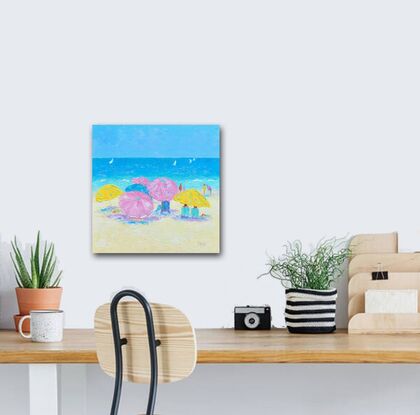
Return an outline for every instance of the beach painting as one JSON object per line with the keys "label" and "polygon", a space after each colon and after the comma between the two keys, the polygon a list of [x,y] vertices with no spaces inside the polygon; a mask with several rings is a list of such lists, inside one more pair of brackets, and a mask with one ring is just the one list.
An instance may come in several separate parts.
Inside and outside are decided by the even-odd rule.
{"label": "beach painting", "polygon": [[216,125],[94,125],[92,131],[92,244],[94,253],[220,253],[220,128]]}

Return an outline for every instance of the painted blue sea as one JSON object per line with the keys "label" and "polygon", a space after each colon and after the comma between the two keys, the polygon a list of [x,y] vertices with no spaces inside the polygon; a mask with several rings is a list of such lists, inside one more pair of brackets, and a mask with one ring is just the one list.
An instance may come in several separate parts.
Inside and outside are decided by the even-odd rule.
{"label": "painted blue sea", "polygon": [[106,184],[113,184],[123,189],[131,183],[131,179],[137,177],[147,177],[150,181],[162,176],[174,180],[178,185],[182,183],[184,189],[201,189],[202,185],[206,184],[210,186],[215,190],[219,190],[220,168],[220,158],[93,158],[92,163],[92,189],[95,193],[102,186]]}

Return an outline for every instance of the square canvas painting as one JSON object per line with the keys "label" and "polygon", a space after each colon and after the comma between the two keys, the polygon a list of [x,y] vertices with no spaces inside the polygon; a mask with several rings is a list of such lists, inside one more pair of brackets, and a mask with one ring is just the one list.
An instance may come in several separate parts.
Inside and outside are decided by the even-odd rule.
{"label": "square canvas painting", "polygon": [[94,125],[92,133],[92,241],[94,253],[220,253],[220,128],[215,125]]}

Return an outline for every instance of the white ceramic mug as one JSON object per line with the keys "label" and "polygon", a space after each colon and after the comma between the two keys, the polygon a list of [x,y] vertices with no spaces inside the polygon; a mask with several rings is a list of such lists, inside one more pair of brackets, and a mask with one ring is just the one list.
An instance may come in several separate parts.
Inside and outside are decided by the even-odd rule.
{"label": "white ceramic mug", "polygon": [[[63,338],[64,318],[64,313],[60,310],[34,310],[30,312],[30,314],[20,319],[19,326],[19,332],[24,338],[28,338],[35,342],[61,342]],[[24,334],[22,330],[23,322],[29,318],[30,320],[30,334]]]}

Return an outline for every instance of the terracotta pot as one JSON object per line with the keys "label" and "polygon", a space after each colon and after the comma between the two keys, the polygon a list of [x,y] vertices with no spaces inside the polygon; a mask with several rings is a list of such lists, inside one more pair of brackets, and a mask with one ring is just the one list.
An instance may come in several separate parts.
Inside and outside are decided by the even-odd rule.
{"label": "terracotta pot", "polygon": [[[15,323],[16,331],[18,328],[18,323],[21,317],[29,314],[31,310],[43,310],[60,309],[61,298],[63,289],[59,287],[57,288],[34,289],[24,288],[16,288],[16,293],[19,310],[19,315],[15,315]],[[26,321],[24,322],[24,331],[28,331],[29,327]]]}

